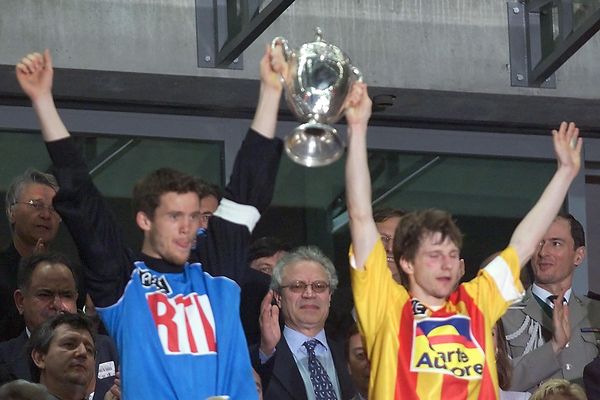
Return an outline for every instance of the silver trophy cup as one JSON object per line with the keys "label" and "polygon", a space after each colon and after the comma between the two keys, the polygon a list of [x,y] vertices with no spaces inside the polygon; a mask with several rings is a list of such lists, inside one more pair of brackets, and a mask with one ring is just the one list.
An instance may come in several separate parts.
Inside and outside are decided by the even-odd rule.
{"label": "silver trophy cup", "polygon": [[343,113],[345,101],[354,82],[362,80],[362,76],[359,70],[351,65],[350,59],[337,47],[322,40],[322,30],[316,27],[316,37],[314,42],[304,44],[297,50],[291,49],[286,39],[277,36],[272,43],[273,48],[280,43],[290,71],[282,80],[287,105],[302,124],[294,129],[285,141],[285,151],[293,161],[308,167],[324,166],[332,163],[340,158],[344,151],[344,142],[337,132],[330,124],[337,122]]}

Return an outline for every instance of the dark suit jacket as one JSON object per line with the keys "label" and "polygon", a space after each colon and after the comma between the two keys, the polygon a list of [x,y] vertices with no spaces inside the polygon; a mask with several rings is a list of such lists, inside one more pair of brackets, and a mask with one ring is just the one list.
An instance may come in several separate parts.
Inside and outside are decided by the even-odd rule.
{"label": "dark suit jacket", "polygon": [[[253,366],[260,376],[263,384],[263,394],[264,400],[307,400],[307,398],[304,382],[294,360],[293,355],[283,335],[282,338],[276,347],[276,351],[272,358],[262,366],[259,357],[259,346],[254,346],[250,348]],[[343,345],[329,339],[326,340],[331,351],[341,391],[341,400],[349,400],[356,394],[349,374],[344,352]]]}
{"label": "dark suit jacket", "polygon": [[11,241],[10,246],[0,253],[0,342],[8,340],[16,337],[24,330],[25,326],[23,318],[19,313],[16,307],[13,296],[17,286],[17,273],[18,267],[21,257]]}
{"label": "dark suit jacket", "polygon": [[260,309],[262,301],[269,289],[271,278],[269,275],[253,269],[248,266],[244,282],[240,284],[241,290],[240,315],[248,344],[253,345],[260,342],[260,327],[259,323]]}
{"label": "dark suit jacket", "polygon": [[583,380],[584,380],[585,389],[588,399],[600,399],[600,357],[597,357],[590,363],[584,368]]}
{"label": "dark suit jacket", "polygon": [[[11,340],[0,343],[0,386],[5,383],[12,380],[19,379],[32,380],[29,364],[30,357],[27,353],[27,345],[28,337],[24,330],[19,336]],[[114,375],[100,379],[98,376],[99,365],[108,365],[104,363],[114,362],[114,372],[118,367],[118,354],[112,339],[104,335],[96,335],[96,348],[97,352],[96,363],[96,385],[93,400],[103,400],[104,396],[113,384],[114,380]]]}

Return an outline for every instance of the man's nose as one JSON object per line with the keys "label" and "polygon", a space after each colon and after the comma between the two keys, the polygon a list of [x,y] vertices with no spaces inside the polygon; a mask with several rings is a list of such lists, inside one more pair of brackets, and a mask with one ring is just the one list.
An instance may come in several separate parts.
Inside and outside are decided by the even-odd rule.
{"label": "man's nose", "polygon": [[39,216],[44,219],[49,219],[52,217],[50,209],[47,207],[42,207],[39,211]]}
{"label": "man's nose", "polygon": [[75,351],[75,355],[78,357],[84,358],[88,356],[88,351],[84,343],[82,342],[81,342],[76,346]]}
{"label": "man's nose", "polygon": [[544,241],[540,243],[537,250],[537,252],[538,256],[542,256],[548,253],[549,249],[549,247],[548,242]]}
{"label": "man's nose", "polygon": [[57,311],[65,313],[70,312],[70,310],[66,303],[64,297],[57,293],[53,295],[52,305]]}
{"label": "man's nose", "polygon": [[307,286],[303,292],[303,297],[314,297],[316,294],[316,292],[314,292],[311,285],[307,285]]}
{"label": "man's nose", "polygon": [[194,229],[193,224],[193,222],[191,218],[183,218],[181,222],[180,221],[179,229],[180,233],[186,234],[190,232],[190,231]]}

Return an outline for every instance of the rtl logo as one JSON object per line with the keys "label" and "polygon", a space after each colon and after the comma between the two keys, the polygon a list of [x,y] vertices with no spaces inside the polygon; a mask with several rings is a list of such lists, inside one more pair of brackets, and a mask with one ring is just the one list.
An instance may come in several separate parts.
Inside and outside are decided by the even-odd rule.
{"label": "rtl logo", "polygon": [[165,354],[192,354],[196,355],[216,353],[215,324],[213,315],[208,296],[195,293],[184,296],[180,294],[169,299],[166,294],[158,292],[146,293],[147,299]]}

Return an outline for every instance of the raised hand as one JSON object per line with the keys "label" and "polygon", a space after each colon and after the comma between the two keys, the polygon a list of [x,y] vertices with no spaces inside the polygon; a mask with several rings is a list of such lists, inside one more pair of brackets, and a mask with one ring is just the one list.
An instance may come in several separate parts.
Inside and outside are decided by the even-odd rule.
{"label": "raised hand", "polygon": [[553,142],[559,168],[567,168],[573,170],[574,174],[577,174],[581,165],[581,157],[582,139],[578,137],[579,135],[579,130],[573,122],[568,123],[562,122],[558,131],[553,129]]}
{"label": "raised hand", "polygon": [[259,318],[261,333],[261,340],[260,349],[262,353],[268,356],[272,355],[276,346],[281,338],[281,331],[279,323],[279,306],[271,304],[275,295],[273,290],[270,290],[263,299],[261,306],[260,320]]}
{"label": "raised hand", "polygon": [[266,45],[265,52],[260,63],[260,72],[261,82],[269,88],[281,91],[282,89],[281,77],[287,77],[288,71],[288,65],[283,54],[283,47],[281,44],[277,44],[274,49],[270,45]]}
{"label": "raised hand", "polygon": [[345,104],[346,110],[345,114],[348,126],[350,127],[358,125],[366,127],[370,118],[372,109],[372,102],[368,95],[367,86],[364,82],[355,82],[352,87]]}
{"label": "raised hand", "polygon": [[21,59],[16,66],[16,73],[17,79],[22,89],[29,98],[34,102],[45,96],[51,95],[53,75],[52,59],[49,50],[46,49],[43,55],[37,52],[29,54]]}
{"label": "raised hand", "polygon": [[47,246],[46,242],[44,242],[42,238],[39,238],[36,243],[35,247],[34,248],[34,254],[36,254],[43,253],[47,251]]}
{"label": "raised hand", "polygon": [[107,391],[104,397],[104,400],[117,400],[121,399],[120,382],[120,372],[118,371],[117,370],[114,382],[109,391]]}
{"label": "raised hand", "polygon": [[563,349],[569,342],[571,333],[569,319],[569,312],[568,305],[564,304],[564,291],[554,300],[553,323],[553,337],[551,342],[554,352],[557,353]]}

